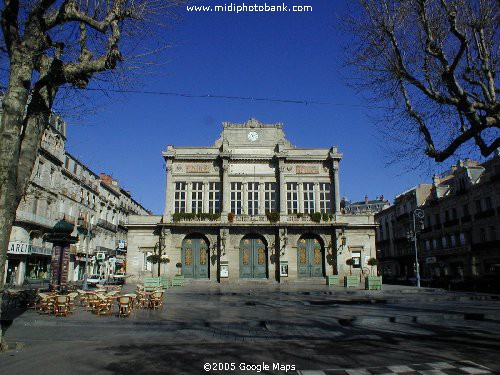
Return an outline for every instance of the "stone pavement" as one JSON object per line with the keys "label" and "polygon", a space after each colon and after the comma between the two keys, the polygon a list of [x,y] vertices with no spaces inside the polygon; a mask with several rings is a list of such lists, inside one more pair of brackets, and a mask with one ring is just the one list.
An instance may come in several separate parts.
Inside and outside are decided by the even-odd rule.
{"label": "stone pavement", "polygon": [[[201,374],[205,373],[226,374],[332,374],[338,371],[349,374],[368,374],[410,368],[406,373],[448,374],[477,373],[500,373],[500,296],[450,292],[439,290],[385,285],[383,291],[347,290],[341,287],[297,283],[268,285],[247,283],[232,285],[194,283],[166,291],[165,307],[160,311],[135,310],[130,318],[96,316],[80,308],[70,317],[41,316],[32,310],[11,312],[2,318],[6,341],[19,344],[22,349],[0,353],[1,373],[52,374]],[[411,365],[428,366],[433,363],[456,367],[438,369],[428,368],[418,372]],[[475,368],[477,372],[464,372],[463,368]],[[462,362],[475,365],[458,367]],[[132,290],[135,286],[127,285],[125,290]]]}

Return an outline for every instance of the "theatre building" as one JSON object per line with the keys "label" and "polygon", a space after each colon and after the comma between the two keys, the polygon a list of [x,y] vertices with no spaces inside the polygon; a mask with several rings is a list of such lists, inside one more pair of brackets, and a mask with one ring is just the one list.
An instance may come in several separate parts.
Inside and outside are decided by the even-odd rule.
{"label": "theatre building", "polygon": [[128,233],[127,272],[137,281],[146,276],[157,275],[158,266],[148,262],[148,255],[160,255],[169,262],[160,266],[161,275],[171,276],[182,272],[185,278],[204,280],[211,282],[238,282],[242,280],[262,280],[272,282],[285,282],[299,279],[319,282],[330,274],[348,275],[351,269],[346,263],[347,258],[353,258],[352,274],[368,273],[367,260],[375,255],[375,225],[372,213],[355,214],[343,214],[340,209],[339,168],[342,155],[335,146],[327,149],[294,147],[286,138],[281,124],[263,124],[253,118],[243,124],[224,122],[221,135],[211,147],[177,147],[169,145],[162,154],[166,162],[166,202],[163,216],[129,216]]}

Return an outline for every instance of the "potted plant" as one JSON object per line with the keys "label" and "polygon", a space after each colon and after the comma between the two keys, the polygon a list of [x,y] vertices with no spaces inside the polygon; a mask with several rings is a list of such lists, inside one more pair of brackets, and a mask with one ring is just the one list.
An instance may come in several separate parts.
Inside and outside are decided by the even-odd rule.
{"label": "potted plant", "polygon": [[172,286],[183,286],[184,284],[184,276],[181,274],[182,264],[183,263],[179,262],[175,264],[178,269],[178,273],[172,278]]}
{"label": "potted plant", "polygon": [[228,215],[228,220],[231,224],[233,222],[235,215],[233,212],[229,212]]}
{"label": "potted plant", "polygon": [[352,267],[354,263],[354,261],[351,257],[346,260],[346,265],[350,266],[349,267],[349,272],[350,272],[349,276],[345,276],[344,282],[344,286],[347,287],[356,287],[359,285],[359,281],[358,276],[353,276],[352,273]]}
{"label": "potted plant", "polygon": [[377,265],[379,261],[375,258],[370,258],[367,263],[371,268],[370,273],[370,275],[365,278],[365,289],[369,290],[373,289],[377,289],[380,290],[382,286],[382,278],[381,276],[373,275],[373,267]]}
{"label": "potted plant", "polygon": [[176,276],[180,276],[182,274],[181,270],[182,268],[182,264],[183,263],[180,262],[176,263],[176,266],[178,270],[178,272]]}

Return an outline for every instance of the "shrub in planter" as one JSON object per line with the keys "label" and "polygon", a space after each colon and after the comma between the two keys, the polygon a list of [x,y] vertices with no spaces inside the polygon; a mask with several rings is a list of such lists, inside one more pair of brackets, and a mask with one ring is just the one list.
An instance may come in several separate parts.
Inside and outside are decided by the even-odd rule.
{"label": "shrub in planter", "polygon": [[272,223],[275,223],[279,221],[280,215],[278,212],[266,212],[266,216],[268,220]]}
{"label": "shrub in planter", "polygon": [[378,264],[378,260],[375,258],[370,258],[367,263],[371,268],[370,274],[373,274],[373,266],[376,266]]}
{"label": "shrub in planter", "polygon": [[352,276],[352,265],[354,264],[354,260],[352,258],[348,258],[346,261],[346,266],[347,264],[350,268],[349,267],[350,272],[350,276]]}
{"label": "shrub in planter", "polygon": [[310,217],[312,221],[317,222],[315,223],[319,223],[321,220],[322,214],[318,212],[313,213],[309,214]]}
{"label": "shrub in planter", "polygon": [[228,221],[232,223],[234,220],[235,214],[231,212],[229,212],[228,215]]}
{"label": "shrub in planter", "polygon": [[182,263],[178,262],[177,264],[176,262],[176,266],[178,269],[178,275],[182,275],[181,274]]}

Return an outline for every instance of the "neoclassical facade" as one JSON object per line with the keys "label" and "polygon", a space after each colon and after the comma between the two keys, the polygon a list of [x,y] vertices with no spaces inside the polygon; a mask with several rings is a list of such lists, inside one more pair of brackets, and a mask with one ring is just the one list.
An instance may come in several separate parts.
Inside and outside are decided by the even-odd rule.
{"label": "neoclassical facade", "polygon": [[243,124],[224,122],[221,135],[211,147],[169,147],[162,153],[166,163],[166,201],[164,213],[160,216],[130,216],[129,221],[127,271],[136,280],[152,274],[157,275],[157,266],[149,264],[146,257],[160,252],[171,262],[160,267],[162,274],[172,275],[181,272],[187,278],[208,280],[214,282],[227,282],[245,280],[267,280],[271,282],[283,282],[300,279],[320,279],[333,274],[350,274],[345,260],[354,257],[353,273],[367,272],[366,263],[370,257],[375,257],[375,227],[373,214],[350,215],[342,214],[340,208],[339,165],[342,155],[335,146],[328,149],[297,148],[286,139],[282,124],[264,124],[252,118]]}

